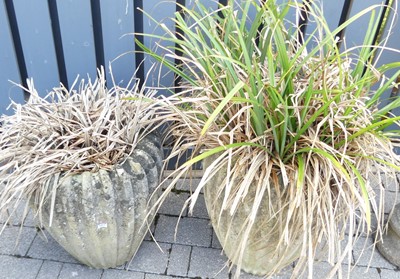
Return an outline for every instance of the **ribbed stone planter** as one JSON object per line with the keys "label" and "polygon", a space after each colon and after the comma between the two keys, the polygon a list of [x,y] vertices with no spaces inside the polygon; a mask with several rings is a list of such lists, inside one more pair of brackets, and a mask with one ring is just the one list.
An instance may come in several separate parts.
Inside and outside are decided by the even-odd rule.
{"label": "ribbed stone planter", "polygon": [[393,214],[390,220],[388,225],[388,229],[387,233],[383,235],[382,241],[378,242],[377,247],[379,251],[388,261],[397,266],[400,267],[400,204],[396,204]]}
{"label": "ribbed stone planter", "polygon": [[[41,214],[44,227],[59,244],[74,257],[82,263],[94,268],[110,268],[119,266],[130,260],[138,249],[149,227],[145,225],[146,217],[159,196],[158,190],[152,197],[154,191],[158,185],[162,165],[163,153],[158,139],[155,135],[150,134],[138,144],[132,155],[127,160],[110,171],[103,170],[93,173],[88,172],[66,177],[58,188],[55,197],[54,215],[50,227],[50,202],[45,203]],[[152,222],[155,212],[151,211],[148,220],[148,226]]]}
{"label": "ribbed stone planter", "polygon": [[[277,225],[277,219],[271,211],[278,212],[278,201],[275,191],[271,188],[271,195],[265,194],[256,218],[254,228],[251,232],[241,263],[241,269],[252,274],[262,276],[267,274],[273,270],[277,271],[293,263],[300,255],[301,242],[292,242],[290,246],[280,250],[279,254],[284,256],[278,258],[271,255],[276,251],[281,234],[275,230]],[[224,167],[207,183],[204,189],[204,196],[206,205],[212,224],[214,230],[223,249],[230,261],[237,265],[239,260],[237,256],[238,247],[243,235],[245,221],[251,211],[254,199],[256,187],[251,187],[245,199],[241,200],[237,210],[232,217],[226,209],[220,214],[223,201],[224,193],[218,193],[216,186],[222,185],[227,174],[227,168]],[[214,156],[204,159],[204,168],[208,167],[212,163]],[[286,212],[281,213],[286,215]]]}

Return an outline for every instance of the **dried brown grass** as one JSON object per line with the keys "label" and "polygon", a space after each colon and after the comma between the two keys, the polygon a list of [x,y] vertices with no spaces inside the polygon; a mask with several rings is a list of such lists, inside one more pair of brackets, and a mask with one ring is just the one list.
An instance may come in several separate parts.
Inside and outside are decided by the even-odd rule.
{"label": "dried brown grass", "polygon": [[[160,108],[155,99],[156,90],[138,89],[138,82],[132,79],[126,89],[115,85],[107,89],[103,68],[94,81],[77,81],[70,91],[63,87],[55,88],[44,98],[40,97],[31,80],[27,89],[30,94],[30,100],[24,105],[13,103],[14,114],[9,116],[3,115],[1,119],[2,125],[0,129],[0,211],[5,219],[5,213],[10,215],[22,201],[29,201],[33,195],[42,204],[44,200],[48,198],[49,189],[56,190],[58,180],[65,176],[87,171],[94,172],[100,169],[109,170],[126,159],[143,136],[158,129],[166,120],[157,112]],[[56,182],[50,186],[47,182],[51,176],[57,176]]]}

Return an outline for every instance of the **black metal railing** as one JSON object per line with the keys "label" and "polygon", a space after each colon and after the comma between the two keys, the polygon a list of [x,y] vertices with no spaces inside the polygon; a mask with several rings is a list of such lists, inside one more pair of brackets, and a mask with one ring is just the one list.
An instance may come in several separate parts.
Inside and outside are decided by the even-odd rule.
{"label": "black metal railing", "polygon": [[[5,0],[5,5],[7,17],[12,37],[13,44],[17,60],[18,67],[21,83],[26,89],[27,86],[27,81],[28,75],[26,63],[22,45],[19,29],[13,1],[11,0]],[[24,97],[25,101],[29,99],[29,93],[24,91]]]}
{"label": "black metal railing", "polygon": [[[136,39],[141,43],[144,44],[144,39],[143,35],[140,35],[144,32],[143,21],[143,13],[141,12],[143,9],[143,0],[134,0],[134,27],[135,33],[139,35],[136,35]],[[143,82],[145,78],[145,74],[143,62],[144,58],[144,54],[140,50],[139,44],[135,44],[135,51],[136,71],[138,79]]]}
{"label": "black metal railing", "polygon": [[[64,48],[61,31],[59,17],[62,13],[57,6],[57,1],[49,0],[47,2],[50,18],[52,35],[53,37],[59,81],[68,88],[70,81],[68,81],[67,69],[64,52]],[[11,32],[13,45],[17,59],[18,69],[22,85],[26,87],[26,80],[28,77],[27,66],[20,35],[17,16],[14,5],[13,0],[4,0],[8,22]],[[101,4],[101,0],[91,0],[90,4],[96,63],[96,67],[106,66],[104,47]],[[134,10],[133,24],[135,33],[139,34],[144,32],[143,0],[130,0]],[[313,0],[303,0],[304,8],[300,9],[299,20],[297,23],[299,27],[298,39],[301,43],[306,34],[306,30],[308,23],[308,6],[313,4]],[[137,44],[135,44],[136,77],[143,81],[145,77],[144,66],[142,62],[144,58],[144,54],[140,52]],[[348,18],[352,8],[353,0],[345,0],[339,17],[338,24],[342,24]],[[386,0],[387,7],[383,8],[380,17],[380,24],[384,24],[390,9],[388,8],[393,2],[393,0]],[[181,6],[187,5],[185,0],[176,0],[176,12],[181,12]],[[344,35],[345,30],[342,30],[339,34],[338,44],[340,45]],[[175,27],[175,31],[178,37],[184,36],[182,31]],[[229,0],[218,0],[219,5],[227,5]],[[142,35],[136,35],[136,38],[139,42],[144,43]],[[375,36],[375,40],[378,40],[383,30],[379,30]],[[29,98],[29,94],[25,93],[25,99]],[[181,61],[174,61],[178,66]],[[175,79],[175,86],[180,81]],[[261,0],[260,5],[264,2]]]}
{"label": "black metal railing", "polygon": [[69,86],[66,66],[64,54],[62,37],[58,13],[57,1],[52,0],[48,0],[48,4],[51,26],[56,57],[58,68],[58,74],[60,81],[64,86],[68,88]]}

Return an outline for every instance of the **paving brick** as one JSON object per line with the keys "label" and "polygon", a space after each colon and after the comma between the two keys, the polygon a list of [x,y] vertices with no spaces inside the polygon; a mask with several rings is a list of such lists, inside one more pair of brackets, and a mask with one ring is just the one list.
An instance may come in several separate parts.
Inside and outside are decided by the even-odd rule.
{"label": "paving brick", "polygon": [[[377,279],[381,278],[379,274],[378,269],[373,267],[367,269],[367,267],[354,266],[350,266],[350,270],[348,265],[343,264],[340,272],[341,276],[338,275],[339,272],[335,273],[333,278],[340,278],[363,279]],[[327,278],[327,276],[330,272],[332,270],[332,266],[326,262],[319,262],[314,264],[313,271],[313,278]],[[306,271],[301,278],[305,279],[307,278],[308,272]],[[382,277],[382,279],[386,279],[386,277]],[[350,271],[350,276],[348,275]]]}
{"label": "paving brick", "polygon": [[[316,262],[328,262],[329,253],[329,249],[328,244],[326,239],[319,244],[316,250],[314,260]],[[344,256],[344,260],[341,262],[345,264],[349,264],[353,265],[354,263],[354,258],[353,253],[348,253]],[[346,234],[340,243],[341,248],[341,252],[342,254],[345,250],[349,241],[348,236],[348,234]]]}
{"label": "paving brick", "polygon": [[[293,271],[293,266],[290,265],[282,270],[277,274],[270,277],[270,279],[290,279]],[[243,271],[241,271],[240,276],[241,279],[259,279],[264,278],[263,276],[259,276],[247,273]],[[233,267],[230,273],[230,278],[234,278],[234,277],[236,273],[236,267]],[[315,277],[318,278],[320,277]]]}
{"label": "paving brick", "polygon": [[213,248],[222,249],[222,245],[220,243],[216,234],[214,230],[213,229],[212,236],[212,245],[211,245]]}
{"label": "paving brick", "polygon": [[102,275],[103,270],[97,269],[91,269],[85,266],[77,264],[71,264],[65,263],[62,268],[59,276],[58,279],[100,279]]}
{"label": "paving brick", "polygon": [[383,180],[383,184],[386,190],[388,191],[395,192],[399,190],[399,186],[398,179],[399,178],[395,177],[394,178],[389,176],[389,178],[387,179],[384,178]]}
{"label": "paving brick", "polygon": [[[9,212],[4,214],[6,215],[1,215],[0,223],[4,223],[7,219],[9,216],[12,217],[8,220],[8,224],[16,226],[20,226],[22,223],[26,208],[25,209],[26,204],[23,200],[18,206],[15,211],[7,211]],[[33,217],[32,211],[28,208],[28,211],[26,215],[24,220],[23,225],[29,227],[34,227],[36,226],[36,222]],[[8,213],[12,214],[10,216]]]}
{"label": "paving brick", "polygon": [[102,279],[144,279],[144,273],[126,270],[119,270],[111,269],[107,269],[106,271],[105,269],[101,278]]}
{"label": "paving brick", "polygon": [[185,202],[189,196],[189,194],[184,192],[183,193],[179,193],[171,192],[163,203],[159,211],[159,214],[165,214],[169,215],[180,216],[182,211],[182,217],[183,216],[187,216],[187,209],[183,209],[185,203]]}
{"label": "paving brick", "polygon": [[393,208],[399,201],[399,196],[398,194],[394,192],[387,191],[386,190],[385,195],[384,212],[386,213],[390,213]]}
{"label": "paving brick", "polygon": [[38,277],[37,275],[36,279],[51,279],[58,278],[59,275],[63,265],[63,263],[59,262],[50,261],[44,260],[39,272]]}
{"label": "paving brick", "polygon": [[185,276],[187,275],[188,270],[191,251],[191,246],[186,246],[174,244],[172,247],[170,255],[168,267],[167,272],[168,275]]}
{"label": "paving brick", "polygon": [[396,279],[400,278],[400,270],[398,269],[394,270],[388,269],[379,269],[378,272],[380,272],[381,279]]}
{"label": "paving brick", "polygon": [[[337,271],[332,278],[338,279],[339,278],[364,279],[380,279],[379,274],[377,268],[370,267],[372,268],[367,269],[367,267],[354,266],[352,265],[350,266],[346,264],[342,264],[341,271]],[[327,262],[315,262],[313,268],[313,274],[312,278],[327,278],[328,274],[332,271],[333,266]],[[308,278],[308,269],[302,274],[301,279],[305,279]],[[348,275],[350,271],[350,276]],[[339,277],[339,273],[341,274]]]}
{"label": "paving brick", "polygon": [[27,254],[29,257],[39,259],[53,260],[68,263],[77,263],[77,260],[75,259],[67,252],[48,234],[46,234],[47,240],[42,236],[41,237],[39,232],[35,238]]}
{"label": "paving brick", "polygon": [[30,246],[36,235],[36,231],[34,228],[22,227],[16,227],[12,226],[10,227],[6,227],[0,236],[0,254],[17,255],[21,256],[25,256]]}
{"label": "paving brick", "polygon": [[[181,191],[185,191],[192,192],[196,190],[197,188],[201,179],[199,178],[195,178],[191,179],[185,179],[187,180],[182,179],[177,182],[175,186],[175,189]],[[203,192],[203,190],[200,191]]]}
{"label": "paving brick", "polygon": [[197,200],[193,209],[193,211],[192,213],[188,215],[193,217],[209,219],[209,217],[206,206],[203,194],[200,194]]}
{"label": "paving brick", "polygon": [[[360,238],[355,244],[353,248],[353,253],[356,265],[365,267],[369,265],[369,262],[371,267],[382,268],[394,269],[396,267],[390,263],[385,259],[384,259],[376,249],[373,250],[372,244],[373,242],[370,236],[369,238],[360,237]],[[372,254],[373,256],[372,260],[370,264]]]}
{"label": "paving brick", "polygon": [[8,222],[7,221],[9,216],[8,212],[5,210],[0,210],[0,226],[3,226],[4,223],[6,223],[6,221],[9,226],[11,223],[12,222]]}
{"label": "paving brick", "polygon": [[[151,225],[150,224],[150,229],[151,233],[150,234],[149,230],[145,236],[144,240],[153,241],[153,238],[151,234],[153,234],[154,237],[155,225],[155,221],[154,219]],[[158,218],[156,215],[155,219]]]}
{"label": "paving brick", "polygon": [[[242,279],[259,279],[263,278],[262,276],[258,276],[241,271],[240,276],[239,278]],[[236,269],[232,269],[234,270],[231,270],[230,274],[230,278],[235,278],[236,274]],[[274,278],[276,277],[271,277]]]}
{"label": "paving brick", "polygon": [[[166,272],[171,244],[159,243],[160,248],[159,248],[155,242],[144,241],[140,247],[137,253],[133,259],[132,262],[127,265],[127,269],[137,271],[144,272],[148,272],[162,274]],[[160,251],[161,247],[162,251]]]}
{"label": "paving brick", "polygon": [[11,256],[4,255],[0,255],[0,279],[15,279],[19,278],[28,279],[33,279],[36,277],[43,262],[42,260],[29,259],[25,258],[19,258]]}
{"label": "paving brick", "polygon": [[388,279],[385,277],[380,277],[380,275],[377,269],[378,268],[372,268],[372,267],[368,269],[366,267],[362,267],[356,266],[354,268],[353,266],[350,272],[350,276],[348,276],[347,268],[346,270],[344,267],[343,278],[360,279],[377,279],[381,278],[384,279]]}
{"label": "paving brick", "polygon": [[[377,219],[375,215],[372,215],[371,218],[371,229],[374,233],[375,232],[378,226],[378,224]],[[370,233],[369,236],[365,231],[360,233],[360,236],[365,237],[370,237]],[[388,219],[389,214],[384,214],[384,223],[385,225]],[[381,223],[382,225],[382,220]]]}
{"label": "paving brick", "polygon": [[227,261],[226,256],[222,255],[220,250],[201,247],[193,247],[191,257],[189,270],[188,275],[190,277],[213,278],[218,278],[220,279],[225,278],[229,278],[229,271],[226,265]]}
{"label": "paving brick", "polygon": [[208,220],[203,219],[189,218],[180,218],[179,223],[178,230],[176,236],[176,241],[174,237],[175,235],[175,230],[178,219],[177,217],[173,217],[161,215],[158,221],[155,233],[155,237],[157,241],[173,243],[188,245],[192,245],[208,247],[211,245],[211,233],[212,235],[211,227]]}
{"label": "paving brick", "polygon": [[163,190],[169,187],[172,181],[172,179],[166,179],[165,175],[162,179],[162,182],[161,180],[160,185]]}
{"label": "paving brick", "polygon": [[[387,176],[383,173],[377,174],[379,173],[373,172],[375,173],[370,173],[368,181],[373,189],[378,189],[382,186],[384,186],[386,190],[395,191],[396,183],[395,178],[390,176],[390,175]],[[379,179],[382,182],[380,183],[379,184]]]}
{"label": "paving brick", "polygon": [[[329,274],[332,269],[332,267],[329,263],[325,262],[314,262],[314,263],[312,271],[312,278],[327,278],[328,273]],[[303,279],[309,278],[309,272],[310,272],[307,267],[306,269],[300,278]],[[335,277],[332,278],[336,278],[336,275]]]}
{"label": "paving brick", "polygon": [[127,263],[125,264],[124,264],[120,266],[115,267],[112,269],[121,270],[125,270],[126,268]]}
{"label": "paving brick", "polygon": [[[150,274],[145,274],[145,279],[165,279],[176,278],[178,277],[170,276],[156,274],[152,274],[148,273]],[[179,278],[181,278],[180,276]]]}
{"label": "paving brick", "polygon": [[[400,196],[394,192],[386,191],[384,197],[384,212],[386,213],[390,213],[393,208],[399,201]],[[375,198],[378,202],[381,196],[380,192],[377,190],[375,190],[376,197]]]}
{"label": "paving brick", "polygon": [[[220,246],[216,236],[212,231],[204,211],[195,213],[195,218],[184,217],[180,222],[176,243],[171,245],[174,241],[174,232],[178,218],[164,214],[175,215],[178,201],[172,204],[175,209],[165,208],[165,212],[159,216],[157,227],[151,226],[165,253],[160,252],[155,242],[145,241],[129,267],[132,271],[121,270],[124,266],[107,270],[94,270],[81,265],[70,263],[78,263],[50,237],[48,243],[35,234],[34,221],[28,227],[23,229],[21,237],[19,250],[13,251],[15,240],[19,230],[18,226],[8,227],[0,238],[0,278],[47,279],[66,278],[138,279],[152,279],[189,278],[234,278],[233,273],[235,269],[229,272],[225,265],[227,259],[221,253]],[[400,271],[375,252],[370,267],[367,273],[366,265],[370,262],[372,240],[368,239],[367,248],[359,259],[358,264],[351,273],[349,278],[356,279],[389,279],[400,278]],[[314,269],[314,278],[321,279],[330,271],[331,267],[327,262],[317,263]],[[364,238],[358,242],[354,248],[353,254],[358,258],[364,247]],[[288,270],[270,278],[277,279],[288,279],[293,271],[292,265]],[[190,188],[187,181],[179,181],[180,190],[186,191]],[[262,278],[242,272],[240,278],[249,279],[257,279]],[[394,203],[395,201],[393,193],[389,193],[387,201]],[[9,256],[13,253],[23,256],[25,252],[31,258]],[[347,265],[343,265],[343,278],[347,278]],[[13,221],[17,226],[19,221]],[[222,272],[215,276],[222,268]]]}

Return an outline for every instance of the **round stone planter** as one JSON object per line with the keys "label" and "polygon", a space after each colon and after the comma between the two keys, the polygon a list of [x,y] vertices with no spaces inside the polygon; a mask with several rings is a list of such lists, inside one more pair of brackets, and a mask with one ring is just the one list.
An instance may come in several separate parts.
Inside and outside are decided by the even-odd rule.
{"label": "round stone planter", "polygon": [[[41,212],[42,224],[50,234],[65,250],[82,263],[91,267],[105,269],[119,266],[130,260],[138,249],[156,213],[150,210],[159,196],[159,191],[154,192],[159,184],[163,155],[159,139],[154,134],[150,134],[139,143],[131,155],[122,164],[116,165],[112,171],[101,170],[93,173],[87,172],[65,177],[56,191],[53,214],[50,226],[50,219],[51,205],[50,201],[45,202]],[[33,202],[33,209],[37,208]],[[48,182],[52,183],[53,178]]]}
{"label": "round stone planter", "polygon": [[390,220],[388,225],[388,229],[387,233],[383,235],[382,241],[377,243],[377,247],[379,251],[388,261],[397,266],[400,267],[400,203],[395,206],[393,214]]}
{"label": "round stone planter", "polygon": [[[275,191],[271,188],[270,196],[266,193],[257,214],[253,228],[250,233],[243,256],[241,260],[241,269],[246,272],[261,276],[269,274],[273,271],[276,272],[291,264],[299,257],[302,243],[299,241],[291,243],[289,247],[284,247],[277,251],[278,243],[282,235],[277,228],[277,218],[273,212],[277,213],[280,206]],[[243,226],[251,211],[255,195],[255,191],[256,187],[251,187],[245,198],[240,201],[238,208],[234,215],[230,215],[229,210],[221,211],[224,193],[218,193],[216,185],[222,185],[227,174],[227,168],[223,167],[205,186],[204,191],[204,196],[206,205],[211,221],[214,230],[223,249],[230,261],[237,265],[239,261],[238,252],[239,243],[242,241],[244,228]],[[213,160],[213,156],[204,159],[204,167],[209,166]],[[272,254],[281,255],[273,258]],[[285,209],[281,214],[286,214]]]}

